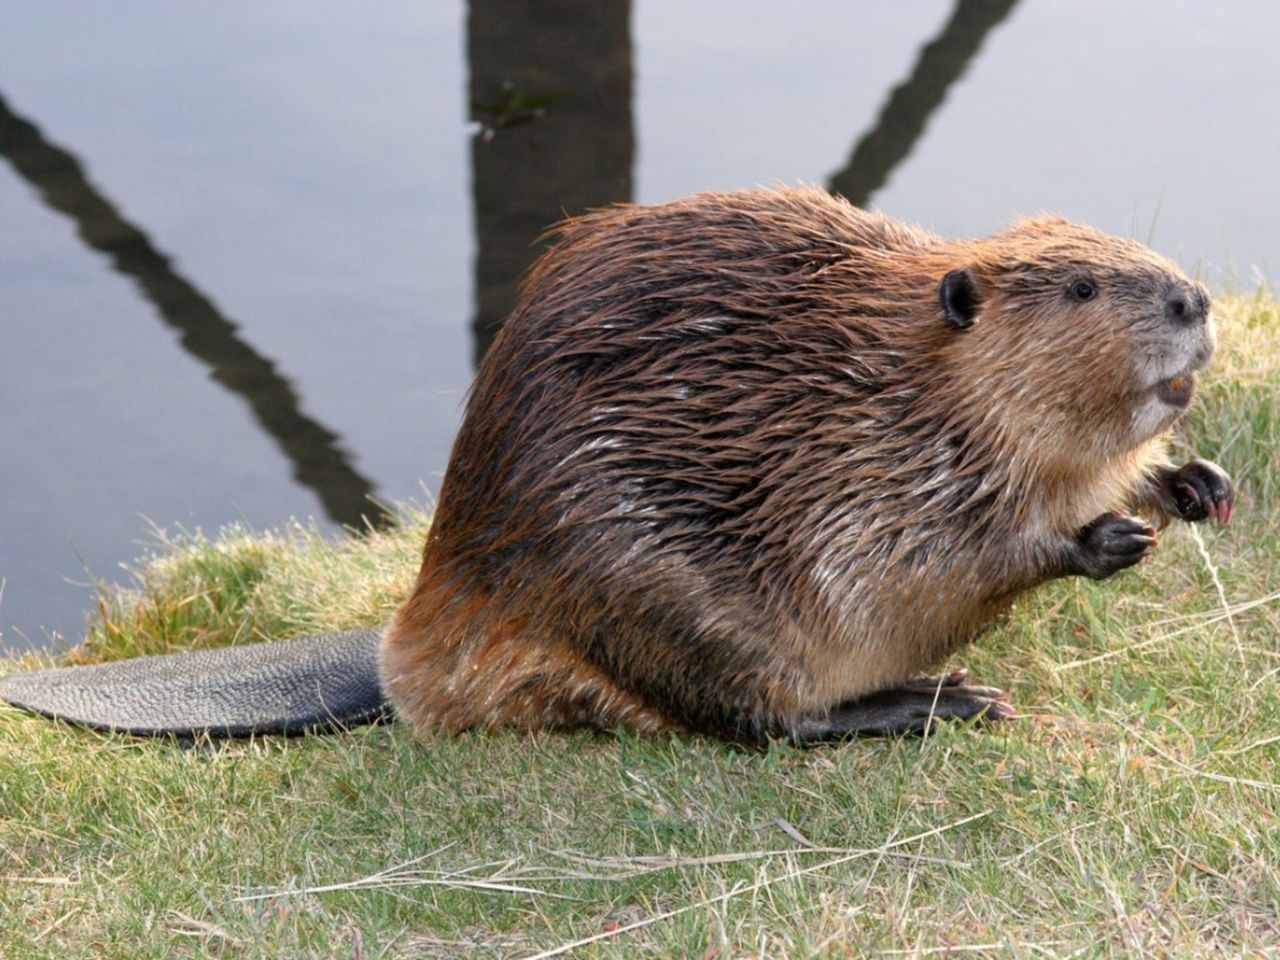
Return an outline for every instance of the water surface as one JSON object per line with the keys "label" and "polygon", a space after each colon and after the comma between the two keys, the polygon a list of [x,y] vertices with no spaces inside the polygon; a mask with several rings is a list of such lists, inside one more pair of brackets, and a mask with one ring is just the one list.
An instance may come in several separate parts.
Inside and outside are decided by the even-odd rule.
{"label": "water surface", "polygon": [[391,502],[437,489],[476,356],[506,309],[541,228],[561,214],[616,200],[659,201],[694,191],[806,180],[950,235],[987,234],[1019,215],[1050,210],[1146,241],[1222,287],[1236,277],[1250,286],[1280,255],[1275,219],[1280,128],[1274,121],[1280,70],[1269,41],[1280,13],[1266,5],[973,2],[866,3],[668,2],[277,3],[233,10],[211,3],[95,5],[49,0],[39,5],[0,2],[0,582],[0,643],[14,650],[76,637],[94,600],[87,580],[127,581],[119,566],[140,554],[150,524],[212,530],[237,519],[259,528],[307,517],[333,532],[358,517],[369,493]]}

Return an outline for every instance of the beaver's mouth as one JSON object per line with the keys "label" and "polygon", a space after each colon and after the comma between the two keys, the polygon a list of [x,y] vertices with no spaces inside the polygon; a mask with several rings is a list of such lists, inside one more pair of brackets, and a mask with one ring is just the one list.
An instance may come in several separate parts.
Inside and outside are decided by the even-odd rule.
{"label": "beaver's mouth", "polygon": [[1195,391],[1195,378],[1193,373],[1187,371],[1158,382],[1155,388],[1156,395],[1164,402],[1175,407],[1184,408],[1190,403]]}

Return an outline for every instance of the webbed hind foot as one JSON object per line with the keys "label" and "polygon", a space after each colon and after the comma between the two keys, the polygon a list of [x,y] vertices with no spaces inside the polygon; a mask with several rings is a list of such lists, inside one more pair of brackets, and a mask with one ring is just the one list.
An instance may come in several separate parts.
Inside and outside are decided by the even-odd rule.
{"label": "webbed hind foot", "polygon": [[798,746],[837,740],[852,735],[877,736],[930,733],[938,720],[968,720],[977,718],[985,722],[999,721],[1016,715],[1007,693],[996,688],[966,684],[967,671],[960,670],[940,677],[921,678],[841,704],[824,716],[801,721],[791,732],[791,738]]}

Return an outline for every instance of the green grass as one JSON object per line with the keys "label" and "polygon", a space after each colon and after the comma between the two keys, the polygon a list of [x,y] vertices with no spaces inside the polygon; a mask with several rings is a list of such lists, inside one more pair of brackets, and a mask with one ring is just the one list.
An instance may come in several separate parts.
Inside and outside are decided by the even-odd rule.
{"label": "green grass", "polygon": [[[576,956],[933,956],[955,946],[960,956],[1263,956],[1280,945],[1280,641],[1280,304],[1263,293],[1218,307],[1226,346],[1200,398],[1184,447],[1223,463],[1239,481],[1241,502],[1231,529],[1203,532],[1207,560],[1185,528],[1165,533],[1157,558],[1104,584],[1065,580],[1040,592],[961,659],[979,679],[1008,687],[1026,717],[991,732],[952,727],[927,740],[857,741],[826,749],[743,751],[706,739],[497,732],[415,740],[401,727],[370,727],[341,736],[196,747],[94,735],[0,708],[0,957],[359,957],[524,956],[597,935]],[[410,586],[426,517],[411,512],[402,531],[333,545],[301,528],[261,537],[233,528],[217,538],[162,538],[139,570],[141,593],[103,598],[99,620],[77,662],[381,621]],[[1225,617],[1213,567],[1233,614]]]}

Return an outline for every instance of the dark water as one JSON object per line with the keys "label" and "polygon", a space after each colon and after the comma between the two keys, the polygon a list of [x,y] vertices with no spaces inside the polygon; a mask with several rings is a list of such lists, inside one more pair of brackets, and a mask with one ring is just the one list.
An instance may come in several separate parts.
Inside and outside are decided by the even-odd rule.
{"label": "dark water", "polygon": [[476,355],[506,309],[541,228],[562,214],[615,200],[661,201],[695,190],[808,180],[948,234],[987,234],[1019,214],[1051,210],[1144,240],[1222,285],[1252,283],[1280,258],[1277,97],[1276,7],[1257,4],[980,2],[851,3],[679,2],[277,3],[247,6],[0,2],[0,643],[14,650],[77,634],[93,601],[87,574],[119,581],[151,524],[215,529],[232,519],[263,527],[306,516],[333,530],[359,516],[369,494],[392,501],[437,488]]}

